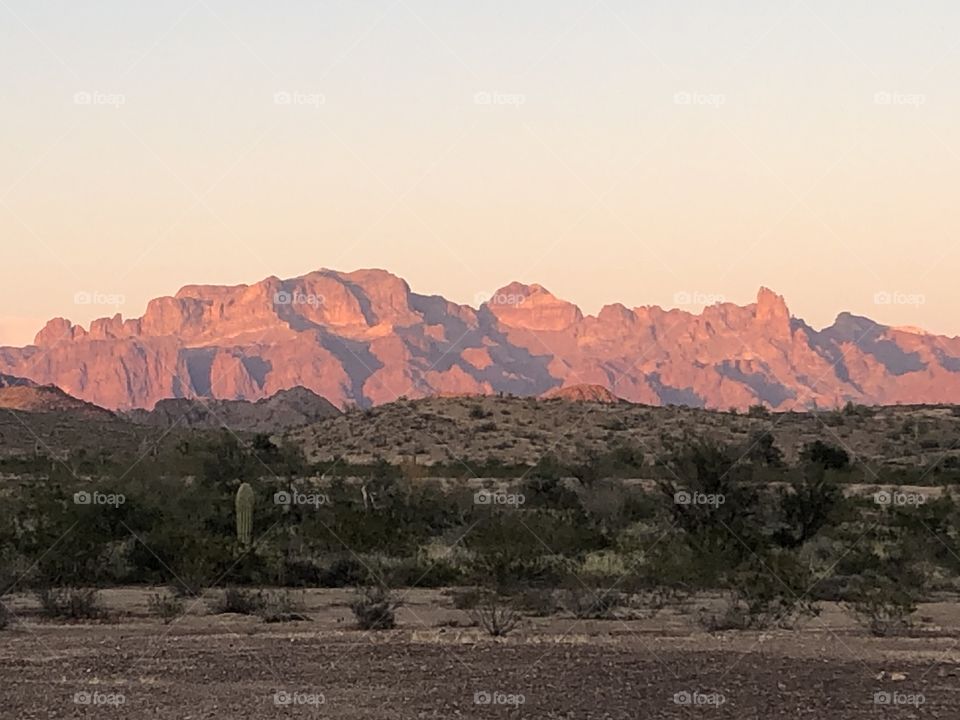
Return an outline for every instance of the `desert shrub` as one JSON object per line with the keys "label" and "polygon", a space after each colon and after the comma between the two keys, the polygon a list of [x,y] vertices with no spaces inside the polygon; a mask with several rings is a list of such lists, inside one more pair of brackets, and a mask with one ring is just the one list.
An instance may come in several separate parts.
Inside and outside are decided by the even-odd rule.
{"label": "desert shrub", "polygon": [[79,620],[86,619],[102,619],[107,615],[102,605],[99,592],[92,588],[60,588],[44,587],[35,592],[41,607],[41,613],[48,618],[55,619]]}
{"label": "desert shrub", "polygon": [[515,607],[525,613],[538,617],[547,617],[555,614],[560,608],[554,591],[546,588],[529,588],[520,592],[515,599]]}
{"label": "desert shrub", "polygon": [[324,572],[313,560],[307,559],[283,558],[281,570],[284,585],[292,587],[309,587],[324,586]]}
{"label": "desert shrub", "polygon": [[787,548],[796,548],[803,545],[829,524],[832,517],[844,504],[843,493],[837,484],[826,479],[822,468],[814,467],[806,472],[803,479],[792,483],[789,489],[779,489],[776,510],[778,527],[774,532],[774,539],[781,546]]}
{"label": "desert shrub", "polygon": [[358,589],[357,596],[350,606],[360,628],[364,630],[382,630],[391,629],[396,626],[395,610],[402,604],[393,597],[390,589],[382,585],[370,585]]}
{"label": "desert shrub", "polygon": [[360,561],[352,557],[342,557],[337,559],[327,568],[320,573],[320,586],[328,588],[335,588],[354,587],[367,581],[369,572]]}
{"label": "desert shrub", "polygon": [[617,609],[622,607],[624,600],[623,593],[611,590],[596,590],[583,587],[581,588],[568,588],[561,593],[561,603],[563,608],[579,619],[612,619]]}
{"label": "desert shrub", "polygon": [[261,606],[256,613],[265,623],[276,623],[309,620],[310,618],[303,613],[304,605],[301,599],[295,597],[287,591],[277,591],[263,594]]}
{"label": "desert shrub", "polygon": [[861,624],[874,635],[881,637],[894,635],[907,631],[912,625],[911,617],[917,609],[917,593],[912,587],[893,578],[872,573],[865,576],[857,579],[857,587],[853,599],[845,604],[848,609]]}
{"label": "desert shrub", "polygon": [[450,595],[452,599],[453,606],[457,609],[462,610],[472,610],[479,604],[483,596],[483,591],[476,588],[466,588],[451,591]]}
{"label": "desert shrub", "polygon": [[506,598],[495,593],[485,593],[483,598],[471,612],[472,619],[491,637],[503,637],[509,634],[520,622],[521,616],[510,599]]}
{"label": "desert shrub", "polygon": [[185,610],[183,599],[174,594],[166,593],[154,593],[148,599],[147,604],[149,612],[153,615],[160,618],[166,625],[184,614]]}
{"label": "desert shrub", "polygon": [[0,600],[0,630],[6,629],[10,624],[12,620],[11,614],[4,603]]}
{"label": "desert shrub", "polygon": [[807,590],[810,586],[810,573],[793,555],[785,552],[774,552],[761,559],[757,558],[735,571],[728,579],[728,590],[725,607],[720,614],[707,614],[701,617],[701,623],[709,630],[734,629],[760,629],[789,626],[799,618],[816,616],[819,612],[814,601],[807,596]]}
{"label": "desert shrub", "polygon": [[257,614],[262,608],[264,603],[264,597],[262,592],[254,592],[240,588],[231,587],[224,590],[217,600],[211,606],[211,611],[215,614],[224,614],[231,613],[247,615]]}
{"label": "desert shrub", "polygon": [[819,465],[828,470],[844,470],[850,465],[850,455],[843,449],[819,440],[817,440],[805,446],[801,452],[802,459],[811,464]]}

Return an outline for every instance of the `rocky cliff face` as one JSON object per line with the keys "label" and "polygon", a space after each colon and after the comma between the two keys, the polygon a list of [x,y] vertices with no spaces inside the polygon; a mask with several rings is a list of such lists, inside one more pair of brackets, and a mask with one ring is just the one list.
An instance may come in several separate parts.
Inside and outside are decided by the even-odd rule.
{"label": "rocky cliff face", "polygon": [[782,297],[762,288],[755,303],[742,307],[727,303],[708,307],[699,315],[656,307],[605,306],[597,316],[584,316],[575,305],[557,298],[540,285],[508,284],[477,309],[413,292],[404,280],[380,269],[345,273],[323,270],[287,280],[271,277],[250,286],[186,286],[174,296],[152,300],[141,319],[102,318],[85,329],[58,317],[39,332],[32,347],[0,349],[0,373],[58,385],[72,395],[111,409],[152,408],[162,399],[197,397],[257,400],[294,386],[305,386],[339,406],[380,404],[402,396],[507,392],[532,396],[568,386],[596,385],[623,399],[650,404],[679,404],[726,409],[761,403],[779,409],[837,406],[849,400],[865,404],[960,402],[960,340],[879,325],[867,319],[841,313],[833,325],[818,331],[791,316]]}

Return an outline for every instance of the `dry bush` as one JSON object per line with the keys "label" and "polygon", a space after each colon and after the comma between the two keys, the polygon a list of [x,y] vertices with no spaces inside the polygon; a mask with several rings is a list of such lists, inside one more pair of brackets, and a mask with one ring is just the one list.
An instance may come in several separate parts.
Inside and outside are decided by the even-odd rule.
{"label": "dry bush", "polygon": [[613,619],[617,609],[623,606],[624,599],[622,593],[611,590],[595,590],[585,587],[567,589],[562,593],[562,607],[579,619]]}
{"label": "dry bush", "polygon": [[257,614],[262,608],[264,603],[263,593],[251,591],[239,588],[227,588],[220,597],[211,607],[211,611],[215,614],[233,613],[247,615]]}
{"label": "dry bush", "polygon": [[264,594],[262,598],[262,606],[257,613],[262,620],[267,623],[274,623],[311,620],[303,613],[304,605],[301,599],[295,597],[286,590]]}
{"label": "dry bush", "polygon": [[147,604],[149,612],[154,616],[158,617],[162,620],[164,624],[168,624],[183,615],[185,611],[184,603],[182,599],[173,594],[165,592],[152,594],[148,599]]}
{"label": "dry bush", "polygon": [[503,637],[509,634],[519,624],[521,616],[510,600],[494,593],[487,593],[470,613],[473,620],[489,635],[493,637]]}
{"label": "dry bush", "polygon": [[350,606],[360,628],[364,630],[382,630],[391,629],[396,626],[395,610],[401,605],[400,601],[394,599],[390,590],[382,585],[372,585],[357,589],[358,594]]}
{"label": "dry bush", "polygon": [[101,619],[106,616],[106,612],[101,602],[100,594],[96,589],[88,588],[52,588],[46,587],[35,592],[41,607],[41,613],[45,616],[52,619],[82,620]]}

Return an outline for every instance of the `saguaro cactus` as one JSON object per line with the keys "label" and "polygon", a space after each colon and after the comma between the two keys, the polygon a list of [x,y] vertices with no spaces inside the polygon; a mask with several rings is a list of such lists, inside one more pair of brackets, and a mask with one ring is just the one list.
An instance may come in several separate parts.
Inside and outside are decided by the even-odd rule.
{"label": "saguaro cactus", "polygon": [[255,501],[255,494],[252,487],[249,483],[244,482],[238,489],[235,500],[236,518],[236,525],[237,539],[240,544],[245,547],[249,546],[252,540],[253,517],[253,513]]}

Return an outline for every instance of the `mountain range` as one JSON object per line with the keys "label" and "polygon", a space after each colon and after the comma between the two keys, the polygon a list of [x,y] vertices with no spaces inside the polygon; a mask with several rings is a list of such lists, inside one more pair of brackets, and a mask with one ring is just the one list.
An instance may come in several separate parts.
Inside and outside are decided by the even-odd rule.
{"label": "mountain range", "polygon": [[384,270],[368,269],[346,273],[324,269],[286,280],[270,277],[248,286],[189,285],[172,296],[151,299],[142,318],[107,317],[93,321],[87,329],[61,317],[49,321],[27,348],[0,347],[0,373],[58,387],[73,396],[112,410],[150,409],[165,399],[204,397],[225,400],[260,400],[301,385],[342,407],[379,405],[401,397],[470,394],[540,395],[580,386],[595,386],[588,394],[608,391],[611,398],[647,404],[743,409],[759,403],[778,410],[835,407],[843,404],[960,403],[960,339],[937,336],[916,329],[887,327],[866,318],[842,312],[831,326],[817,330],[791,315],[782,297],[763,287],[751,305],[717,303],[696,314],[682,310],[610,304],[593,317],[537,284],[508,283],[477,308],[414,292],[404,280]]}

